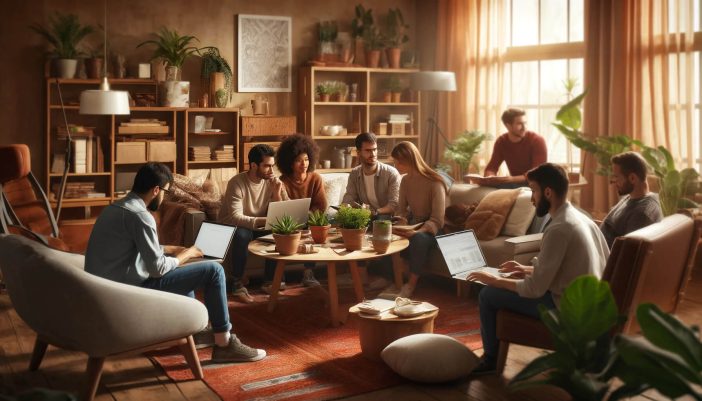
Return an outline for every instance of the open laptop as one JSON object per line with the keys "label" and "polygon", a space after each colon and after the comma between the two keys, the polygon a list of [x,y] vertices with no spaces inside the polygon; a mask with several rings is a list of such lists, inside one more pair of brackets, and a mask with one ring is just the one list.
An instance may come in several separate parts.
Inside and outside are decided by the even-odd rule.
{"label": "open laptop", "polygon": [[452,278],[463,281],[472,271],[484,270],[496,276],[500,275],[497,268],[488,267],[483,253],[477,238],[473,230],[466,230],[436,237],[439,248],[443,256]]}
{"label": "open laptop", "polygon": [[311,198],[303,198],[301,199],[289,200],[285,201],[271,202],[269,203],[266,221],[265,230],[271,230],[271,225],[276,223],[276,219],[281,219],[284,215],[288,215],[294,218],[297,223],[305,225],[308,219],[308,214],[311,201]]}
{"label": "open laptop", "polygon": [[203,257],[190,259],[186,263],[190,263],[207,260],[223,261],[231,244],[236,227],[215,222],[205,221],[200,227],[194,245],[203,252]]}

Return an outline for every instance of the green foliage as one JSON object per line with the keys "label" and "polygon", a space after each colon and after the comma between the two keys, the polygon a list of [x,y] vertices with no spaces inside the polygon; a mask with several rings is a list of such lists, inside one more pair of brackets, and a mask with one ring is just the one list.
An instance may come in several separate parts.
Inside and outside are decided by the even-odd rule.
{"label": "green foliage", "polygon": [[348,87],[346,83],[339,81],[323,81],[316,85],[318,86],[316,88],[318,94],[320,95],[344,94],[348,91]]}
{"label": "green foliage", "polygon": [[225,88],[229,99],[231,99],[232,89],[232,83],[233,73],[231,67],[227,61],[227,60],[222,57],[218,48],[216,47],[206,47],[197,51],[202,60],[201,73],[201,80],[209,85],[209,82],[211,74],[217,72],[223,73],[225,78]]}
{"label": "green foliage", "polygon": [[94,32],[94,28],[89,25],[82,25],[76,15],[72,14],[66,14],[56,13],[48,17],[48,28],[38,24],[31,25],[30,28],[49,42],[53,49],[50,53],[54,57],[62,59],[75,59],[83,54],[77,48],[80,42],[88,35]]}
{"label": "green foliage", "polygon": [[337,38],[338,34],[338,27],[336,21],[322,21],[318,25],[319,42],[335,42]]}
{"label": "green foliage", "polygon": [[371,218],[371,210],[360,208],[353,208],[349,206],[341,206],[336,216],[336,222],[341,228],[350,229],[358,229],[367,227]]}
{"label": "green foliage", "polygon": [[385,45],[391,48],[397,48],[408,41],[409,39],[406,33],[409,28],[409,25],[405,23],[401,10],[398,8],[394,9],[390,8],[387,15],[382,20],[382,37]]}
{"label": "green foliage", "polygon": [[400,92],[403,90],[403,86],[401,80],[396,76],[390,76],[383,81],[381,86],[384,91],[389,92]]}
{"label": "green foliage", "polygon": [[384,41],[379,29],[376,25],[370,25],[364,28],[363,35],[364,42],[367,50],[382,50],[385,46]]}
{"label": "green foliage", "polygon": [[652,148],[644,146],[642,153],[643,156],[654,171],[659,180],[659,197],[663,214],[666,216],[676,213],[679,208],[697,208],[699,205],[687,197],[698,190],[697,181],[699,177],[699,173],[692,168],[686,168],[681,171],[676,170],[674,159],[668,150],[661,146],[657,148]]}
{"label": "green foliage", "polygon": [[[651,388],[671,398],[687,394],[698,400],[702,400],[702,394],[696,393],[693,384],[702,384],[702,345],[697,327],[688,328],[671,315],[663,312],[654,304],[641,304],[637,310],[637,318],[646,339],[635,338],[620,334],[612,337],[612,329],[624,320],[617,316],[617,307],[608,284],[589,275],[574,280],[564,292],[559,310],[548,311],[541,307],[541,319],[553,335],[556,351],[537,358],[516,375],[508,387],[515,389],[544,385],[552,385],[562,388],[576,400],[604,400],[613,401],[639,394]],[[610,387],[618,379],[624,384],[610,392]],[[542,374],[537,381],[532,379]]]}
{"label": "green foliage", "polygon": [[310,212],[309,213],[307,225],[310,226],[325,226],[329,225],[329,220],[327,215],[321,210],[315,210]]}
{"label": "green foliage", "polygon": [[303,225],[297,223],[293,217],[285,214],[282,218],[277,218],[275,223],[271,224],[271,228],[272,232],[276,234],[287,235],[292,234],[299,230]]}
{"label": "green foliage", "polygon": [[444,151],[444,158],[455,162],[460,168],[462,174],[469,167],[472,163],[473,156],[480,151],[480,147],[483,141],[492,137],[488,134],[477,130],[466,130],[456,138]]}
{"label": "green foliage", "polygon": [[158,39],[145,41],[136,46],[138,48],[147,44],[155,46],[154,52],[151,59],[161,59],[165,62],[167,66],[172,66],[180,68],[188,57],[203,50],[191,45],[192,41],[199,41],[195,36],[187,35],[182,36],[178,34],[176,30],[172,31],[163,26],[160,31],[153,34]]}
{"label": "green foliage", "polygon": [[352,21],[351,26],[352,32],[352,36],[355,38],[363,37],[366,29],[374,24],[374,20],[372,14],[372,10],[370,9],[366,10],[362,4],[358,4],[355,8],[355,17]]}

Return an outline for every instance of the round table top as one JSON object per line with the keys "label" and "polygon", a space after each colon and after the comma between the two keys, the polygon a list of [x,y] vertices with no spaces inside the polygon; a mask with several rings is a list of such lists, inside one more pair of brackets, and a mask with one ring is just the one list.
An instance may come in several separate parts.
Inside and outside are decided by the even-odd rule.
{"label": "round table top", "polygon": [[433,305],[427,304],[429,308],[430,307],[437,308],[418,315],[409,317],[403,317],[396,315],[392,313],[384,313],[380,315],[372,315],[361,313],[357,305],[355,305],[349,308],[349,313],[354,314],[358,316],[363,319],[374,321],[385,322],[404,322],[428,319],[432,319],[436,317],[440,310]]}
{"label": "round table top", "polygon": [[[368,238],[364,239],[363,249],[359,251],[347,251],[342,242],[333,242],[340,235],[330,235],[325,244],[314,244],[314,250],[319,252],[307,254],[298,254],[287,256],[281,256],[275,249],[275,244],[258,240],[250,241],[248,248],[249,252],[255,255],[270,259],[294,262],[337,262],[367,260],[374,259],[399,252],[405,249],[409,246],[409,240],[402,238],[391,242],[386,252],[381,254],[374,251]],[[306,241],[302,243],[311,243],[311,241]]]}

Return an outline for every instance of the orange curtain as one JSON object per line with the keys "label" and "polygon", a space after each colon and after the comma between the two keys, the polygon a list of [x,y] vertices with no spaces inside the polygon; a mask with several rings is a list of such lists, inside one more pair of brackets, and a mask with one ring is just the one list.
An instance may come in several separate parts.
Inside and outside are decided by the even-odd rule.
{"label": "orange curtain", "polygon": [[[438,121],[449,140],[455,137],[466,129],[478,129],[489,132],[494,138],[503,131],[500,116],[504,108],[504,57],[507,41],[507,12],[505,0],[439,0],[436,57],[436,69],[456,72],[457,93],[439,93],[438,98]],[[482,148],[482,157],[485,162],[492,149],[492,143],[485,143]],[[441,153],[434,154],[438,159],[444,148],[440,145]]]}
{"label": "orange curtain", "polygon": [[[692,129],[694,108],[692,90],[694,77],[693,50],[693,0],[587,0],[586,5],[586,28],[585,85],[589,91],[584,104],[584,132],[592,136],[610,136],[622,134],[641,140],[649,146],[666,146],[676,158],[678,166],[691,166],[694,162],[692,155],[693,147]],[[596,162],[590,155],[583,153],[583,173],[592,185],[583,190],[581,206],[597,213],[606,211],[617,201],[616,194],[609,188],[607,177],[595,176]]]}

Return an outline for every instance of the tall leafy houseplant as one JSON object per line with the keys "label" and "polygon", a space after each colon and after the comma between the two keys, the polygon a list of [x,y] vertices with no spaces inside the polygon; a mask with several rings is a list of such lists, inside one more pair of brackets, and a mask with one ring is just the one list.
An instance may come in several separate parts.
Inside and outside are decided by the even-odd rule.
{"label": "tall leafy houseplant", "polygon": [[699,173],[694,168],[686,168],[680,171],[676,170],[674,159],[668,150],[661,146],[654,148],[643,146],[642,155],[653,169],[659,181],[659,197],[663,214],[666,216],[676,213],[679,208],[699,208],[698,204],[688,197],[699,190],[697,181],[699,177]]}
{"label": "tall leafy houseplant", "polygon": [[188,57],[201,51],[202,50],[192,45],[192,42],[199,41],[195,36],[187,35],[182,36],[175,30],[170,30],[166,27],[162,27],[159,32],[153,33],[157,40],[148,40],[137,45],[137,48],[146,45],[150,45],[154,46],[154,52],[151,59],[162,59],[167,67],[174,67],[179,70]]}
{"label": "tall leafy houseplant", "polygon": [[[221,56],[219,49],[216,47],[207,47],[198,52],[202,60],[201,73],[201,78],[204,88],[209,88],[209,95],[210,99],[215,100],[216,93],[218,89],[223,89],[226,91],[226,99],[230,101],[232,92],[232,83],[233,73],[231,67],[225,58]],[[220,82],[222,77],[224,82]],[[223,83],[223,88],[221,86]]]}
{"label": "tall leafy houseplant", "polygon": [[478,167],[477,164],[473,162],[473,158],[480,150],[480,145],[487,139],[491,139],[490,135],[478,130],[466,130],[461,134],[448,146],[444,152],[444,158],[454,162],[459,166],[461,177],[471,165]]}
{"label": "tall leafy houseplant", "polygon": [[[564,292],[559,310],[550,310],[540,307],[541,319],[553,335],[556,351],[535,359],[514,377],[508,387],[515,389],[545,385],[557,386],[569,393],[575,401],[619,400],[653,389],[670,398],[688,395],[697,400],[702,400],[702,394],[692,386],[702,384],[702,344],[699,339],[699,329],[695,327],[688,328],[673,316],[663,312],[654,304],[642,304],[637,309],[637,320],[642,329],[645,339],[636,338],[620,334],[612,336],[610,331],[624,320],[618,316],[616,304],[608,284],[592,276],[584,276],[575,280]],[[615,377],[623,383],[614,389]]]}
{"label": "tall leafy houseplant", "polygon": [[48,17],[48,27],[37,24],[29,25],[31,29],[49,42],[53,49],[48,53],[53,57],[59,60],[74,60],[70,62],[61,62],[58,64],[59,74],[61,78],[74,78],[77,64],[76,59],[82,55],[82,52],[77,48],[81,41],[88,35],[94,32],[94,28],[89,25],[82,25],[76,15],[72,14],[66,14],[56,13]]}
{"label": "tall leafy houseplant", "polygon": [[401,48],[402,44],[406,43],[409,39],[406,33],[409,28],[409,25],[405,23],[401,10],[398,8],[394,9],[390,8],[387,15],[382,19],[382,39],[387,47],[386,51],[390,68],[400,68],[400,64]]}

